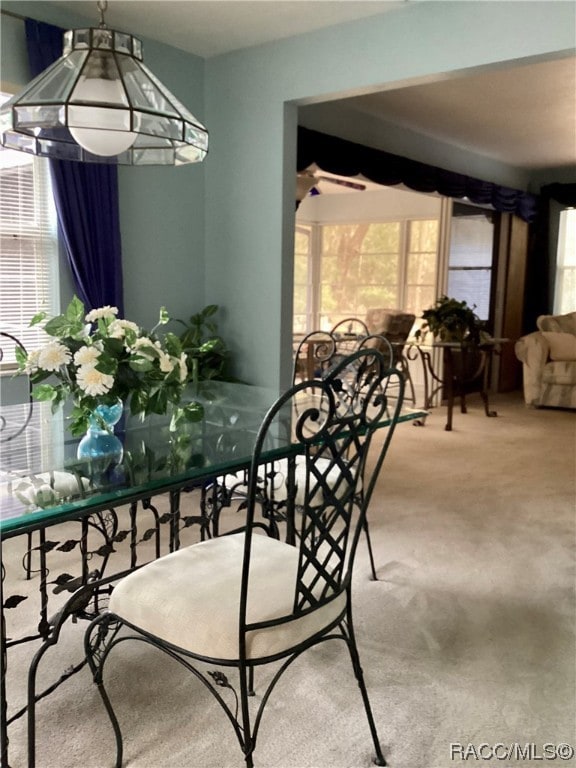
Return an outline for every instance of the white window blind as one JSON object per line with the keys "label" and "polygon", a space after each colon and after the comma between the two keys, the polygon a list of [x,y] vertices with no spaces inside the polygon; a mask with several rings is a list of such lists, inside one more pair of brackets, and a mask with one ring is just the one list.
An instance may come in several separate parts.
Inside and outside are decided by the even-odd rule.
{"label": "white window blind", "polygon": [[[54,314],[57,295],[56,269],[57,249],[56,219],[46,160],[15,151],[0,148],[0,330],[9,333],[19,339],[28,351],[43,344],[46,337],[39,327],[28,328],[32,316],[43,310]],[[3,369],[14,366],[14,350],[0,338],[4,354],[1,364]]]}

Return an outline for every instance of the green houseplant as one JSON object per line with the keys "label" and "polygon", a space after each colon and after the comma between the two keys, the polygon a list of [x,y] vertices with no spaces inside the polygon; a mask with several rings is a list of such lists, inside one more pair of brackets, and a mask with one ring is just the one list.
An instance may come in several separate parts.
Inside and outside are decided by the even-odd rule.
{"label": "green houseplant", "polygon": [[227,366],[229,359],[229,351],[225,342],[219,334],[214,317],[218,310],[218,305],[208,305],[199,312],[192,315],[187,322],[180,320],[174,320],[185,328],[178,334],[181,347],[186,357],[188,372],[188,380],[195,384],[200,381],[211,380],[230,381],[231,377],[227,373]]}
{"label": "green houseplant", "polygon": [[474,312],[475,307],[470,307],[466,302],[445,296],[441,296],[433,306],[423,311],[422,317],[424,322],[421,328],[415,333],[415,337],[420,340],[429,332],[438,340],[446,342],[453,341],[459,342],[468,341],[475,343],[480,343],[490,337],[485,328],[485,324]]}

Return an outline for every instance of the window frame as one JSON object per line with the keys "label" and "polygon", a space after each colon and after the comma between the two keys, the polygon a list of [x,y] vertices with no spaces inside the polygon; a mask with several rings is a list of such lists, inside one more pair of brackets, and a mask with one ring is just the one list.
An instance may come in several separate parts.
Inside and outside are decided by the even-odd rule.
{"label": "window frame", "polygon": [[[413,222],[430,221],[436,221],[438,228],[436,246],[436,262],[435,271],[437,275],[440,256],[441,222],[440,217],[434,219],[429,216],[413,216],[411,217],[385,217],[358,219],[354,218],[349,220],[328,223],[320,222],[296,222],[294,229],[309,228],[311,233],[310,240],[311,249],[309,255],[308,282],[308,305],[306,333],[320,329],[322,312],[321,297],[322,284],[321,273],[323,229],[327,227],[338,227],[355,226],[363,224],[399,224],[398,264],[395,307],[404,307],[408,290],[413,284],[408,285],[407,281],[408,261],[411,254],[410,247],[410,228]],[[345,311],[343,316],[350,316]],[[353,315],[358,314],[352,311]]]}

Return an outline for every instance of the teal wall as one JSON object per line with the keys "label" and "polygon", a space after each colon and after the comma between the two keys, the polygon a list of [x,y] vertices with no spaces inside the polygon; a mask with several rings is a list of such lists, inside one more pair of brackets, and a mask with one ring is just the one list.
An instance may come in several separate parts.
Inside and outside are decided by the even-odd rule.
{"label": "teal wall", "polygon": [[[120,211],[125,293],[125,315],[147,328],[156,324],[160,305],[166,306],[171,316],[186,319],[204,306],[204,174],[210,155],[205,163],[181,167],[119,168]],[[143,39],[145,63],[192,112],[201,122],[205,122],[204,109],[204,60],[153,40]],[[22,85],[30,79],[26,54],[23,22],[5,15],[1,15],[1,59],[0,76],[3,83]],[[67,28],[97,26],[98,13],[94,2],[94,15],[91,19],[66,13],[47,2],[2,2],[2,8],[26,16]],[[66,305],[71,282],[64,279],[61,300]]]}
{"label": "teal wall", "polygon": [[[159,304],[166,304],[173,315],[186,316],[208,302],[221,306],[220,328],[234,351],[238,376],[255,383],[283,388],[289,381],[291,363],[292,267],[296,138],[299,105],[313,104],[395,86],[432,81],[463,70],[474,71],[559,55],[574,47],[575,13],[574,2],[462,1],[412,3],[386,14],[202,61],[197,57],[145,40],[145,62],[206,125],[210,133],[210,153],[203,165],[176,169],[122,169],[120,177],[122,231],[124,250],[127,315],[141,323],[152,323]],[[4,2],[2,7],[66,26],[76,26],[79,21],[49,3]],[[6,55],[12,65],[21,56],[11,44]]]}

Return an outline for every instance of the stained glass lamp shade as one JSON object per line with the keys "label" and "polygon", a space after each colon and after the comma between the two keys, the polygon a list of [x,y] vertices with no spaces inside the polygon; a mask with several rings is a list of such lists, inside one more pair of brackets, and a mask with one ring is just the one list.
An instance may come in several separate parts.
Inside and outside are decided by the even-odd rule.
{"label": "stained glass lamp shade", "polygon": [[109,29],[103,23],[97,28],[70,30],[64,33],[63,56],[32,81],[22,92],[5,103],[0,109],[0,129],[2,145],[8,148],[57,159],[130,165],[178,165],[203,161],[208,151],[208,134],[205,128],[144,65],[141,41],[131,35]]}

